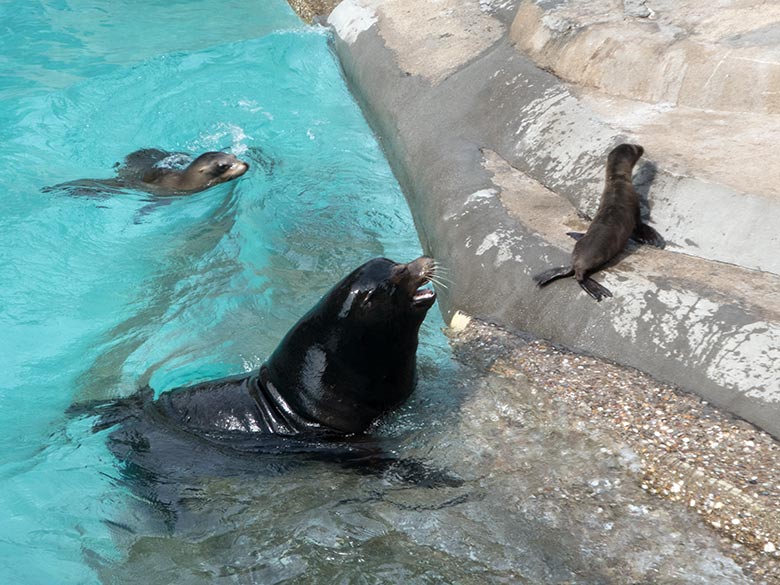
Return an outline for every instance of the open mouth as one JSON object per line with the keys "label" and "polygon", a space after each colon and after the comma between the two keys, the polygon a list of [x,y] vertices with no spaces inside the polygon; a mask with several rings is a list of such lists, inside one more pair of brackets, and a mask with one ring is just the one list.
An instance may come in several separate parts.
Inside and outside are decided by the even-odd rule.
{"label": "open mouth", "polygon": [[421,287],[416,290],[412,298],[412,304],[416,307],[423,307],[432,305],[436,298],[436,292],[429,286],[429,281],[426,281]]}
{"label": "open mouth", "polygon": [[429,257],[423,256],[405,265],[399,265],[400,270],[399,276],[407,281],[403,285],[411,294],[411,303],[412,307],[426,310],[436,301],[436,293],[430,284],[435,281],[435,263],[433,259]]}

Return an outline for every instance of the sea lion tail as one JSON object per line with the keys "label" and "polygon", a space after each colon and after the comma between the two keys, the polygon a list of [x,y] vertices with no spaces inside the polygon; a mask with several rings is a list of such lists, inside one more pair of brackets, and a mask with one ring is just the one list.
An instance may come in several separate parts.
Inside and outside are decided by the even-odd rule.
{"label": "sea lion tail", "polygon": [[574,274],[573,268],[569,266],[570,267],[558,267],[549,269],[532,277],[537,284],[537,286],[542,287],[559,278],[571,276]]}
{"label": "sea lion tail", "polygon": [[592,297],[598,302],[600,302],[604,298],[613,296],[609,290],[588,276],[581,281],[579,281],[580,286]]}

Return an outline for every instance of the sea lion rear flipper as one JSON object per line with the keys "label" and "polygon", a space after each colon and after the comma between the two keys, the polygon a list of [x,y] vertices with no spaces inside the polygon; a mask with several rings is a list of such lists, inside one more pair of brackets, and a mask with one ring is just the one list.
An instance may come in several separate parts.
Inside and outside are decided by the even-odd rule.
{"label": "sea lion rear flipper", "polygon": [[558,278],[571,276],[575,273],[572,267],[557,267],[544,271],[532,277],[539,287],[542,287],[546,285],[550,282]]}
{"label": "sea lion rear flipper", "polygon": [[40,191],[46,193],[59,191],[71,196],[81,196],[99,198],[105,198],[112,194],[120,193],[123,186],[122,182],[115,179],[81,179],[44,187]]}
{"label": "sea lion rear flipper", "polygon": [[585,233],[579,232],[567,232],[566,235],[567,235],[578,241],[584,237]]}
{"label": "sea lion rear flipper", "polygon": [[665,248],[665,240],[655,229],[648,225],[640,222],[635,229],[631,237],[640,244],[652,245],[661,249]]}
{"label": "sea lion rear flipper", "polygon": [[592,297],[599,303],[604,298],[613,296],[611,292],[593,279],[588,276],[581,281],[579,283],[582,288]]}

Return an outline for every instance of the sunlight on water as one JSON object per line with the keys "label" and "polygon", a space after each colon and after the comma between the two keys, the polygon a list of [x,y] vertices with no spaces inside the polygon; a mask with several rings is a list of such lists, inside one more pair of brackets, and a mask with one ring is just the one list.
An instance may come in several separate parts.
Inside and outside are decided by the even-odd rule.
{"label": "sunlight on water", "polygon": [[[255,368],[267,356],[287,329],[333,283],[363,261],[380,254],[407,261],[420,253],[409,212],[378,146],[345,86],[323,31],[303,28],[284,2],[108,2],[95,0],[27,2],[0,3],[0,18],[6,31],[0,63],[0,159],[4,160],[0,221],[0,332],[0,581],[27,583],[85,582],[93,579],[84,552],[112,559],[115,544],[104,520],[121,517],[127,495],[101,437],[89,434],[87,422],[64,426],[64,411],[73,402],[130,393],[148,381],[159,392],[181,384]],[[250,163],[250,171],[238,181],[185,198],[156,202],[140,192],[97,198],[40,189],[68,180],[112,177],[114,164],[130,152],[145,147],[194,153],[227,149]]]}
{"label": "sunlight on water", "polygon": [[[740,572],[685,510],[669,508],[642,491],[629,470],[637,456],[591,431],[569,408],[524,379],[509,380],[453,361],[436,309],[428,314],[421,336],[418,389],[409,401],[375,430],[372,440],[402,461],[420,461],[464,479],[462,485],[414,482],[392,473],[380,475],[327,462],[245,457],[243,473],[228,473],[230,454],[219,452],[214,474],[180,478],[194,459],[192,445],[153,482],[157,490],[146,494],[106,448],[107,431],[92,434],[90,417],[65,416],[69,406],[132,393],[146,383],[158,391],[257,368],[291,326],[331,285],[364,261],[379,255],[407,262],[422,253],[408,208],[374,137],[345,86],[324,29],[302,27],[284,1],[170,0],[7,0],[0,4],[0,161],[0,529],[0,584],[110,583],[138,584],[309,583],[742,583]],[[230,151],[252,165],[242,178],[191,196],[163,199],[132,191],[97,197],[46,188],[67,181],[113,177],[115,163],[140,147],[197,153],[217,149]],[[475,348],[478,364],[486,361],[485,345]]]}

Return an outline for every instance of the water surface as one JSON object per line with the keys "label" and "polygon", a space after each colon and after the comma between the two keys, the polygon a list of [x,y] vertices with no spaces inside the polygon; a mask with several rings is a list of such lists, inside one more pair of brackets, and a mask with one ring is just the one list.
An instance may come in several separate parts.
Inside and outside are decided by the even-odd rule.
{"label": "water surface", "polygon": [[[12,0],[0,3],[0,162],[0,504],[0,582],[7,583],[535,583],[737,583],[741,574],[690,517],[643,495],[633,471],[635,455],[588,431],[586,425],[525,380],[508,381],[453,360],[436,310],[430,312],[421,337],[419,386],[411,401],[376,429],[376,439],[401,458],[414,458],[464,479],[463,485],[428,487],[388,475],[366,474],[325,462],[306,462],[282,472],[193,478],[175,488],[186,495],[172,518],[164,502],[139,499],[131,480],[105,447],[106,433],[92,434],[90,419],[64,416],[70,404],[128,394],[147,382],[159,393],[181,385],[257,368],[287,330],[331,285],[367,258],[384,255],[404,262],[421,254],[410,213],[373,135],[345,86],[323,30],[302,28],[284,1],[200,1]],[[223,148],[250,162],[251,170],[240,180],[185,198],[156,202],[136,191],[100,199],[40,189],[66,180],[111,177],[113,165],[135,149],[149,147],[194,153]]]}

